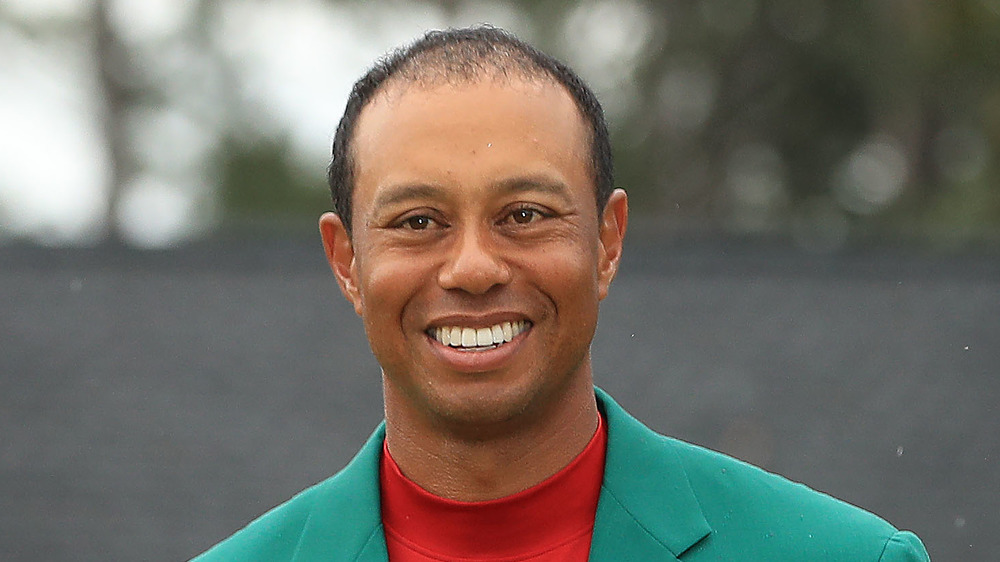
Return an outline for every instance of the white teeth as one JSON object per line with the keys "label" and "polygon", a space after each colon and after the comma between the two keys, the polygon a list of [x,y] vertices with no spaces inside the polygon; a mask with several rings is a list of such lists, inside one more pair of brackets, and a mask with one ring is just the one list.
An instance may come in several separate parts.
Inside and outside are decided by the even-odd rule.
{"label": "white teeth", "polygon": [[492,330],[489,328],[481,328],[477,330],[477,345],[482,346],[493,345]]}
{"label": "white teeth", "polygon": [[463,328],[462,331],[461,347],[473,347],[477,346],[477,334],[475,329],[469,328]]}
{"label": "white teeth", "polygon": [[487,347],[497,346],[510,341],[515,337],[526,330],[531,324],[526,321],[518,321],[514,322],[505,322],[484,328],[439,327],[432,330],[432,334],[435,339],[446,346],[466,348]]}

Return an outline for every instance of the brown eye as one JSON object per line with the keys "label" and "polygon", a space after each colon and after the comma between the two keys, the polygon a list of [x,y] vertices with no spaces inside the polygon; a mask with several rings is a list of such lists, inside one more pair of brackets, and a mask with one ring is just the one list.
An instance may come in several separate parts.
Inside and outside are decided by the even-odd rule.
{"label": "brown eye", "polygon": [[529,208],[522,208],[514,211],[511,215],[512,220],[516,223],[521,224],[526,224],[535,220],[538,215],[537,211]]}
{"label": "brown eye", "polygon": [[426,216],[413,216],[403,221],[403,226],[413,230],[425,230],[431,225],[432,219]]}

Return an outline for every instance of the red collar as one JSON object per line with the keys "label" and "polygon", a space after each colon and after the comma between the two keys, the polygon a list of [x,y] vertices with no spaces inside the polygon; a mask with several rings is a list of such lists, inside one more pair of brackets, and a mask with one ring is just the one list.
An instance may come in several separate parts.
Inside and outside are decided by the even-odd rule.
{"label": "red collar", "polygon": [[586,534],[587,545],[592,530],[603,476],[607,435],[605,423],[601,419],[595,434],[582,452],[566,467],[537,485],[508,497],[480,502],[461,502],[438,497],[424,490],[403,475],[384,444],[380,472],[382,517],[388,543],[400,542],[417,550],[445,557],[479,559],[518,558],[546,551]]}

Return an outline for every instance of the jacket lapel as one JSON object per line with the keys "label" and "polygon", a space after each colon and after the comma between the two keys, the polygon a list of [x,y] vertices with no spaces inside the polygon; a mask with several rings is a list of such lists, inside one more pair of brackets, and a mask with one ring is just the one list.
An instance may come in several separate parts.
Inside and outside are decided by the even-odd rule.
{"label": "jacket lapel", "polygon": [[[689,483],[685,472],[668,439],[653,432],[627,413],[602,390],[596,389],[598,404],[608,424],[608,441],[604,479],[598,505],[590,557],[593,561],[616,560],[676,560],[687,550],[711,532]],[[384,435],[384,424],[379,426],[353,460],[336,476],[321,484],[292,562],[319,559],[364,562],[383,562],[388,560],[380,513],[379,466]]]}
{"label": "jacket lapel", "polygon": [[668,439],[650,430],[627,413],[604,392],[596,389],[598,404],[608,424],[608,441],[604,479],[598,505],[590,556],[590,560],[675,560],[712,531],[704,516],[681,463]]}
{"label": "jacket lapel", "polygon": [[318,560],[372,562],[388,560],[381,519],[380,506],[379,465],[384,437],[384,422],[375,431],[364,446],[349,464],[334,477],[321,484],[302,534],[292,562]]}

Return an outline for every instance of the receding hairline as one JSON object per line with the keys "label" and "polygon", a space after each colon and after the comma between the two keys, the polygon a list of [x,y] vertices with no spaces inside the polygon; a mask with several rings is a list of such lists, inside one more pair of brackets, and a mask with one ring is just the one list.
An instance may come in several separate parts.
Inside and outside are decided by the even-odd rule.
{"label": "receding hairline", "polygon": [[440,83],[454,80],[465,81],[480,79],[488,75],[498,76],[515,75],[521,78],[539,78],[545,76],[554,78],[539,59],[539,55],[528,45],[506,36],[500,36],[491,41],[483,41],[472,38],[445,43],[430,44],[400,61],[392,76],[406,79],[412,82]]}
{"label": "receding hairline", "polygon": [[[594,132],[588,124],[586,113],[567,86],[543,68],[534,68],[530,71],[505,72],[498,68],[482,67],[475,73],[443,74],[439,73],[395,74],[387,78],[374,92],[359,113],[353,136],[356,140],[361,125],[365,120],[365,116],[373,106],[383,103],[391,104],[405,97],[408,92],[416,91],[428,91],[440,88],[455,88],[472,87],[485,84],[514,88],[521,86],[544,88],[552,88],[565,98],[574,109],[584,135],[585,151],[589,151],[593,140]],[[352,142],[348,156],[353,173],[357,174],[356,145]]]}
{"label": "receding hairline", "polygon": [[436,76],[431,79],[422,78],[414,79],[402,76],[393,76],[385,80],[372,95],[359,114],[359,119],[371,106],[388,101],[392,102],[405,96],[409,91],[430,91],[442,88],[450,88],[459,89],[484,85],[493,85],[502,88],[516,89],[523,87],[544,89],[551,88],[565,97],[575,109],[585,128],[590,129],[586,125],[586,115],[566,86],[543,70],[531,74],[509,74],[495,73],[487,71],[473,76]]}
{"label": "receding hairline", "polygon": [[371,103],[391,90],[403,92],[408,88],[431,88],[448,84],[456,86],[486,81],[501,83],[522,81],[542,85],[555,84],[570,96],[586,128],[590,155],[589,161],[599,209],[603,208],[612,190],[613,180],[613,165],[607,127],[600,102],[581,77],[560,61],[542,52],[500,28],[483,25],[469,28],[430,31],[412,44],[398,48],[382,57],[355,84],[334,138],[332,159],[327,174],[335,210],[344,216],[345,226],[350,230],[355,167],[353,139],[359,119]]}
{"label": "receding hairline", "polygon": [[[576,117],[576,123],[582,136],[579,140],[584,144],[578,148],[584,158],[584,164],[589,170],[595,193],[597,189],[593,162],[584,155],[591,152],[594,134],[587,121],[585,113],[566,86],[543,70],[531,75],[496,74],[485,72],[475,76],[465,75],[448,79],[442,75],[441,80],[423,80],[415,81],[402,77],[393,76],[384,81],[370,98],[359,114],[353,135],[354,139],[350,147],[348,157],[353,177],[357,178],[359,172],[358,151],[358,139],[368,116],[375,107],[384,104],[391,106],[400,102],[412,91],[430,91],[442,88],[452,88],[459,89],[487,84],[513,89],[520,86],[535,87],[557,92],[572,107]],[[526,180],[519,178],[521,184],[530,185],[544,189],[548,186],[547,182]],[[357,209],[352,208],[352,213]]]}
{"label": "receding hairline", "polygon": [[445,86],[460,87],[491,83],[501,86],[513,86],[519,83],[544,87],[554,87],[567,95],[584,120],[584,112],[568,87],[549,71],[539,65],[525,54],[518,51],[516,55],[500,60],[489,58],[454,61],[441,61],[436,52],[423,52],[408,60],[395,72],[384,80],[373,93],[361,113],[378,99],[403,94],[409,89],[430,90]]}

